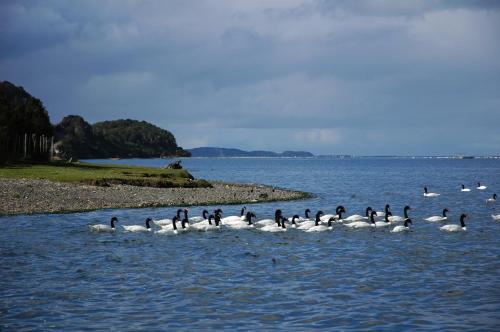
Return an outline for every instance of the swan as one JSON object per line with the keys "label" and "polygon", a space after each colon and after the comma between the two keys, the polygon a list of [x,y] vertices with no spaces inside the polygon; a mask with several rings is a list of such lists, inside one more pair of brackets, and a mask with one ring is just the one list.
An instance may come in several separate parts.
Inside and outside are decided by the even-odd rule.
{"label": "swan", "polygon": [[462,184],[461,187],[461,192],[470,192],[471,190],[470,188],[466,188],[464,184]]}
{"label": "swan", "polygon": [[289,217],[288,220],[290,222],[292,222],[292,219],[296,216],[298,217],[296,218],[298,222],[302,222],[310,219],[309,213],[311,212],[310,209],[305,209],[304,213],[305,217],[304,218],[297,215],[292,216],[294,217]]}
{"label": "swan", "polygon": [[435,193],[429,193],[426,186],[425,188],[424,186],[424,197],[436,197],[440,195],[441,194]]}
{"label": "swan", "polygon": [[431,222],[438,222],[445,221],[447,220],[447,216],[446,213],[450,211],[446,208],[444,208],[442,212],[442,216],[437,216],[437,215],[426,218],[424,220]]}
{"label": "swan", "polygon": [[[295,220],[298,219],[300,219],[300,216],[299,215],[295,215],[292,217],[287,219],[291,222],[291,225],[290,227],[295,228],[297,227],[297,224]],[[291,221],[290,220],[291,218]]]}
{"label": "swan", "polygon": [[279,209],[278,208],[275,212],[275,219],[264,219],[256,222],[255,224],[261,226],[266,226],[270,225],[279,224],[282,216],[282,211]]}
{"label": "swan", "polygon": [[287,229],[285,226],[285,224],[286,218],[280,217],[278,220],[278,224],[268,225],[265,226],[259,229],[262,231],[269,232],[283,232],[287,230]]}
{"label": "swan", "polygon": [[393,216],[389,217],[389,221],[393,223],[395,223],[403,221],[409,218],[408,214],[408,210],[411,210],[411,207],[409,206],[405,206],[404,209],[404,215],[403,217],[399,216]]}
{"label": "swan", "polygon": [[161,229],[155,232],[155,234],[160,234],[173,235],[178,234],[176,223],[177,222],[179,218],[176,216],[175,216],[171,219],[172,221],[172,223],[168,226],[172,226],[170,228],[164,227]]}
{"label": "swan", "polygon": [[[220,220],[225,224],[233,222],[245,221],[245,214],[246,206],[242,206],[244,207],[240,210],[240,214],[239,216],[235,215],[225,217]],[[222,213],[222,210],[219,209],[221,213]]]}
{"label": "swan", "polygon": [[[392,213],[389,211],[386,212],[384,216],[384,221],[376,221],[375,224],[376,227],[385,227],[391,225],[392,223],[389,219],[390,216],[392,216]],[[378,215],[378,212],[377,213]]]}
{"label": "swan", "polygon": [[497,195],[495,194],[497,193],[494,193],[491,198],[486,199],[486,203],[492,203],[496,202]]}
{"label": "swan", "polygon": [[367,207],[365,212],[365,216],[359,215],[352,215],[344,219],[344,221],[354,221],[367,220],[369,217],[369,215],[372,210],[372,208],[371,207]]}
{"label": "swan", "polygon": [[138,225],[122,225],[125,231],[130,232],[150,232],[151,230],[150,222],[153,220],[151,218],[147,218],[145,221],[146,226]]}
{"label": "swan", "polygon": [[498,215],[491,215],[492,219],[495,220],[500,220],[500,214],[496,214]]}
{"label": "swan", "polygon": [[[201,231],[205,231],[210,230],[217,229],[219,228],[220,220],[220,215],[216,213],[215,217],[214,215],[209,215],[207,219],[197,223],[191,226],[193,229]],[[212,222],[213,220],[215,223],[214,225]]]}
{"label": "swan", "polygon": [[304,231],[309,232],[320,232],[330,230],[334,229],[333,228],[331,223],[335,221],[335,217],[331,217],[328,221],[328,226],[322,225],[316,225]]}
{"label": "swan", "polygon": [[302,223],[298,226],[298,229],[302,230],[306,230],[312,227],[319,225],[319,224],[321,221],[321,219],[320,219],[323,214],[323,210],[322,212],[321,210],[316,213],[315,220],[309,220]]}
{"label": "swan", "polygon": [[119,222],[118,221],[117,217],[112,217],[110,221],[110,225],[100,224],[93,225],[89,225],[90,230],[94,232],[115,232],[115,222]]}
{"label": "swan", "polygon": [[376,211],[377,213],[377,217],[385,217],[385,216],[390,210],[390,205],[388,204],[386,204],[384,208],[384,209],[383,213],[382,211]]}
{"label": "swan", "polygon": [[247,221],[242,221],[241,219],[240,223],[237,224],[235,223],[227,226],[233,229],[250,229],[254,228],[254,226],[251,220],[257,216],[252,212],[248,211],[246,214],[245,219]]}
{"label": "swan", "polygon": [[[172,223],[172,219],[166,218],[167,219],[155,220],[152,222],[158,226],[162,227],[173,224]],[[184,210],[182,209],[178,209],[176,213],[176,214],[179,220],[180,218],[180,213]]]}
{"label": "swan", "polygon": [[375,227],[375,223],[374,218],[377,214],[376,211],[371,211],[370,217],[370,221],[369,222],[363,221],[357,221],[349,223],[344,225],[351,228],[358,228]]}
{"label": "swan", "polygon": [[476,189],[479,190],[483,190],[487,189],[487,186],[481,185],[479,181],[477,184],[477,185]]}
{"label": "swan", "polygon": [[408,224],[412,223],[411,218],[410,220],[409,218],[405,220],[404,225],[400,225],[395,227],[391,230],[391,234],[392,233],[406,232],[410,230],[410,228]]}
{"label": "swan", "polygon": [[341,216],[342,213],[345,213],[345,208],[342,206],[337,206],[335,215],[331,214],[328,214],[321,216],[320,220],[323,222],[325,222],[329,221],[330,218],[334,218],[334,220],[338,220],[342,219]]}
{"label": "swan", "polygon": [[208,212],[207,210],[203,210],[201,216],[197,216],[189,218],[190,223],[191,222],[198,223],[204,221],[208,219]]}
{"label": "swan", "polygon": [[440,226],[440,230],[450,232],[457,232],[466,231],[466,226],[464,221],[467,216],[466,214],[462,214],[460,217],[460,225],[454,224],[448,224],[441,227]]}

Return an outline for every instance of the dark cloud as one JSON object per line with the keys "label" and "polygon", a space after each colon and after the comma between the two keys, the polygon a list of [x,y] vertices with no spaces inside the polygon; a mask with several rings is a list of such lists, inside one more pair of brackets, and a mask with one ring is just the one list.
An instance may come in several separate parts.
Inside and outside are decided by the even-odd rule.
{"label": "dark cloud", "polygon": [[91,121],[119,118],[133,118],[147,120],[173,131],[182,146],[214,145],[231,146],[253,149],[306,149],[318,153],[392,154],[499,153],[500,63],[500,6],[497,1],[324,1],[302,0],[278,1],[90,1],[4,1],[0,3],[0,78],[22,85],[44,101],[54,122],[69,114],[80,114]]}

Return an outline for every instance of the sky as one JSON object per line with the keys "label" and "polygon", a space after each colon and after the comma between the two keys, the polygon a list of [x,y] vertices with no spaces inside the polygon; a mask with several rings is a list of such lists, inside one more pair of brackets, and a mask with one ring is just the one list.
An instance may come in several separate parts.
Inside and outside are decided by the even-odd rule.
{"label": "sky", "polygon": [[278,151],[305,150],[318,154],[387,155],[500,154],[500,1],[380,0],[363,1],[281,0],[106,1],[100,0],[70,1],[19,1],[1,0],[0,5],[0,78],[21,86],[44,103],[54,124],[70,113],[80,115],[89,122],[127,118],[147,121],[172,132],[181,147],[215,146]]}

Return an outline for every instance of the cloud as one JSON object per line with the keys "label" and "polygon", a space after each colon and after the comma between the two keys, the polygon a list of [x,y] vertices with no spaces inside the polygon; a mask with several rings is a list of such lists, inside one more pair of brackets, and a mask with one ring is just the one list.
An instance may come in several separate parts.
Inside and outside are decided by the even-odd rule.
{"label": "cloud", "polygon": [[496,125],[499,121],[500,51],[500,5],[495,1],[323,1],[319,0],[217,1],[75,1],[69,2],[55,1],[4,1],[0,3],[0,77],[23,86],[44,101],[54,122],[69,114],[79,113],[91,122],[119,118],[133,118],[150,121],[172,131],[182,146],[215,145],[253,149],[304,149],[319,153],[387,154],[498,153],[498,145],[486,143],[500,141]]}

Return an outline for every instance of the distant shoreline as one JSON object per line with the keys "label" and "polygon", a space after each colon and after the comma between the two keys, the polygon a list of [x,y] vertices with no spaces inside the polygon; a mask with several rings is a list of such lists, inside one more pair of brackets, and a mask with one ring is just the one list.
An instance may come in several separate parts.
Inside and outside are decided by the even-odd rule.
{"label": "distant shoreline", "polygon": [[312,197],[309,193],[256,184],[240,184],[211,181],[213,188],[164,188],[144,187],[125,185],[114,185],[106,187],[32,179],[2,179],[0,181],[0,216],[57,213],[70,213],[106,209],[180,206],[246,204],[304,199]]}

